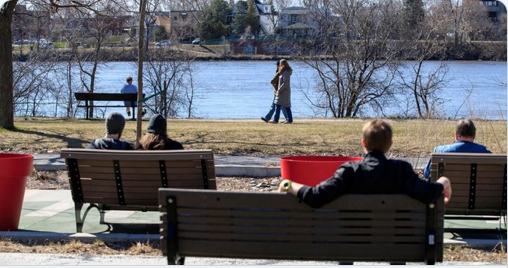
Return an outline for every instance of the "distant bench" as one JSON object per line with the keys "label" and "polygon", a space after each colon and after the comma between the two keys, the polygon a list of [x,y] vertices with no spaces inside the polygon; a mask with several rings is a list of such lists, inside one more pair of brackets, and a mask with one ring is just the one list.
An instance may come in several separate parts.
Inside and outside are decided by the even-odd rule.
{"label": "distant bench", "polygon": [[[84,221],[89,210],[96,207],[100,213],[100,224],[108,224],[104,221],[105,211],[113,210],[157,211],[158,203],[158,189],[162,187],[198,189],[216,189],[214,159],[212,150],[183,150],[161,151],[126,151],[82,149],[62,149],[60,156],[66,160],[72,196],[75,206],[75,212],[77,232],[82,232]],[[82,216],[81,211],[85,203],[90,204]]]}
{"label": "distant bench", "polygon": [[431,170],[431,180],[436,181],[439,177],[444,176],[448,177],[452,184],[453,192],[451,200],[446,206],[446,215],[483,215],[506,216],[507,190],[507,154],[501,154],[456,153],[436,153],[431,156],[432,161]]}
{"label": "distant bench", "polygon": [[[130,101],[132,109],[132,119],[135,119],[135,107],[136,107],[135,103],[137,100],[137,94],[110,93],[86,93],[80,92],[75,94],[76,100],[81,101],[85,101],[85,105],[80,105],[76,107],[82,108],[86,108],[86,119],[89,119],[89,111],[90,105],[92,101]],[[94,103],[93,107],[127,107],[124,105],[95,105]],[[143,93],[143,98],[145,96]]]}
{"label": "distant bench", "polygon": [[424,262],[431,264],[443,261],[443,200],[442,196],[435,204],[426,205],[405,195],[345,195],[320,209],[314,209],[302,203],[295,197],[287,194],[269,193],[230,192],[199,190],[162,189],[158,190],[161,216],[161,249],[169,264],[184,264],[184,258],[189,256],[208,257],[305,260],[337,261],[346,262],[362,261],[383,262]]}

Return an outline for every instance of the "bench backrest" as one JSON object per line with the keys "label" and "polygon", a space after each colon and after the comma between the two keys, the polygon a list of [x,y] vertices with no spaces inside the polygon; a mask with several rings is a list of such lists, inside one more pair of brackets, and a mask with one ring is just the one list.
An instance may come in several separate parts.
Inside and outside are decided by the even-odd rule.
{"label": "bench backrest", "polygon": [[164,255],[168,256],[168,263],[172,263],[179,258],[188,256],[312,260],[361,261],[442,261],[443,225],[443,206],[442,197],[434,206],[426,205],[404,195],[345,195],[320,209],[314,209],[301,202],[294,196],[275,193],[233,192],[199,190],[159,189],[159,199],[162,224],[161,229],[161,248]]}
{"label": "bench backrest", "polygon": [[434,182],[441,176],[445,176],[451,179],[453,191],[452,198],[446,207],[446,214],[475,214],[484,215],[489,214],[498,215],[504,210],[506,213],[507,171],[507,156],[502,154],[453,153],[442,153],[440,154],[432,154],[431,178]]}
{"label": "bench backrest", "polygon": [[[85,101],[83,100],[90,101],[137,101],[137,94],[119,93],[96,93],[76,92],[75,95],[76,100]],[[144,93],[143,96],[144,98]]]}
{"label": "bench backrest", "polygon": [[183,150],[161,151],[128,151],[81,149],[62,149],[61,157],[66,159],[73,200],[78,203],[93,203],[124,206],[151,206],[155,211],[158,204],[157,199],[157,192],[160,187],[210,189],[216,189],[213,152],[209,150]]}

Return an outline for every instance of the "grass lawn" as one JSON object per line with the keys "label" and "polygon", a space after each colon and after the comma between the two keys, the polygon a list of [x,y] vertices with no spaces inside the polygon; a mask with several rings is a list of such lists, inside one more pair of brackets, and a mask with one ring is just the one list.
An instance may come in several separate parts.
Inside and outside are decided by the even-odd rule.
{"label": "grass lawn", "polygon": [[[232,120],[170,119],[168,123],[168,136],[183,143],[186,149],[212,149],[218,154],[259,155],[318,154],[339,154],[355,156],[363,154],[360,144],[362,126],[367,120],[355,119],[298,119],[293,125],[277,124],[279,125],[267,124],[259,120]],[[28,152],[33,153],[59,152],[60,148],[83,148],[92,140],[104,135],[104,120],[59,119],[37,118],[16,118],[15,122],[16,130],[12,131],[0,129],[0,151]],[[393,156],[407,157],[412,156],[428,156],[436,145],[452,143],[456,120],[389,120],[394,129],[394,144],[390,153]],[[495,153],[507,153],[507,121],[484,121],[476,120],[477,134],[476,142],[486,145],[488,149]],[[134,121],[128,121],[122,139],[134,142],[136,125]],[[143,121],[144,132],[149,121]]]}

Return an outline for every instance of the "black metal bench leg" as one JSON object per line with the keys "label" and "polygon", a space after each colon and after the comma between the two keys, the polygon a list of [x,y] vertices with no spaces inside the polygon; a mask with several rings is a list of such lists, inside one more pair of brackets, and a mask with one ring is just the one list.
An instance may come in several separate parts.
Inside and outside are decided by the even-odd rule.
{"label": "black metal bench leg", "polygon": [[81,210],[83,206],[83,203],[75,203],[75,211],[76,227],[77,233],[82,233],[83,226],[84,222],[84,218],[81,218]]}
{"label": "black metal bench leg", "polygon": [[81,216],[82,206],[83,208],[84,203],[75,203],[75,214],[77,230],[78,233],[82,233],[84,222],[89,211],[93,208],[97,208],[101,214],[100,223],[103,224],[108,224],[108,231],[110,227],[109,224],[104,222],[104,216],[103,216],[99,207],[97,204],[90,204],[83,214],[83,216]]}

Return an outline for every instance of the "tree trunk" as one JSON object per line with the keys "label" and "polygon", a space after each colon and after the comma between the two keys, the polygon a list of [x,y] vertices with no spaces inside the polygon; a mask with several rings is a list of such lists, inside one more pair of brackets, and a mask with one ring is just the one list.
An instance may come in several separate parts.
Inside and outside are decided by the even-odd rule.
{"label": "tree trunk", "polygon": [[0,5],[0,127],[8,129],[14,129],[14,122],[13,83],[13,69],[11,25],[13,11],[17,3],[17,0],[7,1],[4,5],[4,10]]}
{"label": "tree trunk", "polygon": [[138,50],[138,99],[136,133],[136,147],[139,148],[139,142],[141,138],[142,130],[142,113],[143,107],[142,109],[143,104],[139,102],[143,97],[143,62],[144,58],[143,54],[144,50],[143,48],[144,34],[144,22],[146,10],[146,4],[147,0],[141,0],[140,5],[139,31]]}

